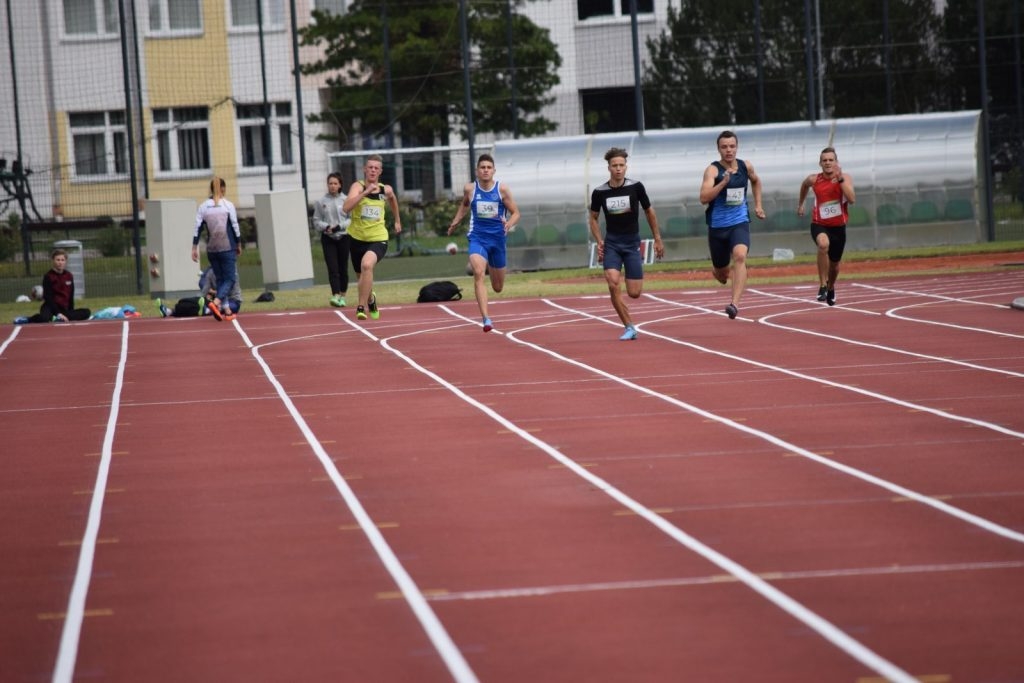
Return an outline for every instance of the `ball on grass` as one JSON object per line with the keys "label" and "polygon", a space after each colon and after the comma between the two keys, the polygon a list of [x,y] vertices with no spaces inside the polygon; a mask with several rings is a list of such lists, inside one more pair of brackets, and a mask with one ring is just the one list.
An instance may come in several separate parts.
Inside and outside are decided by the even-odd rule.
{"label": "ball on grass", "polygon": [[458,253],[458,247],[455,242],[451,242],[446,245],[446,250],[448,254],[454,255]]}

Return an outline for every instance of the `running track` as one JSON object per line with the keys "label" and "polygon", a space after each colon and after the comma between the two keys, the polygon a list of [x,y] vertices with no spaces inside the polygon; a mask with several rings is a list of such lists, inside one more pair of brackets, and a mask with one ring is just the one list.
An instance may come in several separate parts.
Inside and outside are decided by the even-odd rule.
{"label": "running track", "polygon": [[1024,293],[1024,272],[843,282],[834,309],[813,301],[814,287],[752,287],[735,322],[722,315],[726,289],[655,292],[632,304],[642,337],[623,343],[606,295],[493,302],[496,333],[480,334],[474,302],[386,307],[379,321],[354,322],[351,309],[272,314],[247,312],[230,324],[201,318],[0,327],[0,554],[0,682],[351,681],[355,682],[688,681],[1022,681],[1024,668],[1024,314],[1006,305]]}

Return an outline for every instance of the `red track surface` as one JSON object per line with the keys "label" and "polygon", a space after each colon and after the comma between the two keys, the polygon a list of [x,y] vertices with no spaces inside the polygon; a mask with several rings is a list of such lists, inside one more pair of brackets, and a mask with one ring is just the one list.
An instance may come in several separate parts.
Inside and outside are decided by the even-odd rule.
{"label": "red track surface", "polygon": [[721,314],[726,289],[657,293],[632,303],[642,334],[637,342],[622,343],[606,296],[492,302],[498,333],[480,334],[474,302],[386,307],[379,321],[354,322],[350,310],[278,314],[245,313],[230,325],[203,318],[5,327],[0,342],[0,423],[4,446],[0,493],[0,676],[1,681],[745,681],[1024,680],[1024,314],[1005,305],[1024,293],[1024,273],[841,282],[838,307],[816,303],[811,286],[752,287],[735,322]]}

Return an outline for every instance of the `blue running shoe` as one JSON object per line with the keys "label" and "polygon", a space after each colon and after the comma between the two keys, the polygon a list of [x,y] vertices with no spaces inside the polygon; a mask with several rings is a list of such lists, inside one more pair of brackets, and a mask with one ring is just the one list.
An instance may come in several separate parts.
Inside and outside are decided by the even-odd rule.
{"label": "blue running shoe", "polygon": [[624,333],[620,336],[619,340],[626,341],[632,340],[636,340],[638,335],[636,328],[631,325],[626,327]]}
{"label": "blue running shoe", "polygon": [[14,318],[13,324],[17,325],[26,324],[29,322],[29,318],[25,316],[19,316]]}
{"label": "blue running shoe", "polygon": [[493,325],[491,319],[487,317],[484,317],[482,323],[482,328],[483,332],[487,333],[493,330]]}

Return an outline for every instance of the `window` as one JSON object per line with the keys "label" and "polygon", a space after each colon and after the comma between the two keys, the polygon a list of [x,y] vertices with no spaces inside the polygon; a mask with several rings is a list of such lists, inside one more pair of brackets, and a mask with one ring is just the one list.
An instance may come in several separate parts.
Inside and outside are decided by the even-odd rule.
{"label": "window", "polygon": [[117,0],[63,0],[64,20],[64,30],[66,35],[74,36],[118,35],[119,30],[119,20]]}
{"label": "window", "polygon": [[637,126],[634,88],[613,88],[581,90],[580,94],[584,119],[584,129],[586,134],[628,131],[637,130]]}
{"label": "window", "polygon": [[200,0],[149,0],[149,30],[153,33],[197,32],[202,30],[202,15]]}
{"label": "window", "polygon": [[96,111],[92,112],[68,113],[74,163],[74,173],[77,178],[118,175],[126,175],[128,171],[128,150],[124,111]]}
{"label": "window", "polygon": [[158,172],[191,171],[206,171],[211,170],[209,138],[209,116],[207,107],[185,107],[187,108],[153,109],[153,124],[156,134],[155,138]]}
{"label": "window", "polygon": [[[289,166],[293,164],[291,106],[289,102],[271,103],[270,127],[271,135],[266,137],[266,123],[263,104],[236,104],[236,114],[239,130],[239,144],[242,168],[266,167],[269,158],[275,166]],[[266,149],[269,141],[270,150]]]}
{"label": "window", "polygon": [[231,27],[236,28],[256,28],[258,24],[257,2],[262,2],[262,18],[264,28],[271,27],[282,28],[284,24],[284,0],[230,0],[230,11]]}
{"label": "window", "polygon": [[[630,5],[630,0],[577,0],[578,19],[581,21],[592,18],[605,17],[627,17],[631,16]],[[654,10],[653,5],[655,0],[636,0],[638,14],[651,14]]]}
{"label": "window", "polygon": [[313,4],[314,9],[336,15],[344,15],[351,0],[314,0]]}

